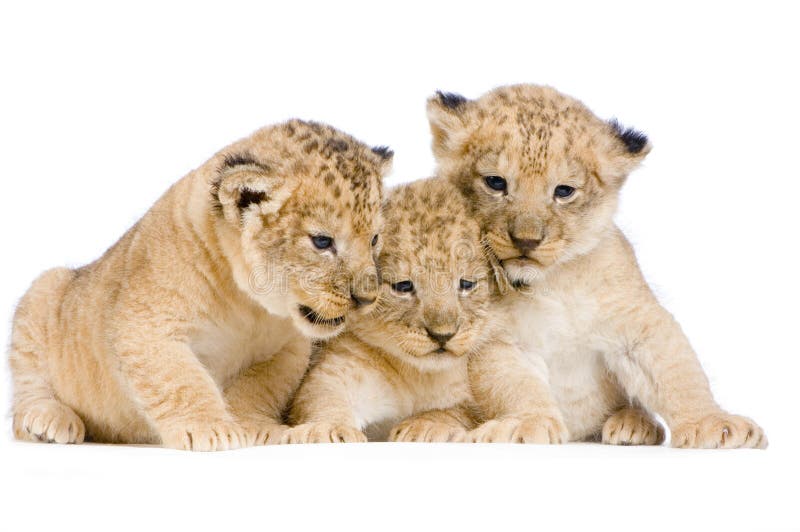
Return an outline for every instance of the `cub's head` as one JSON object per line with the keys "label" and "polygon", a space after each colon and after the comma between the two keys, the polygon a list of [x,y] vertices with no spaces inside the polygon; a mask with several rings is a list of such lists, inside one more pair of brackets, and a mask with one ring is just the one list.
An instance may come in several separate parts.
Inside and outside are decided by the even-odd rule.
{"label": "cub's head", "polygon": [[433,136],[433,149],[441,174],[454,183],[463,193],[482,226],[487,243],[500,261],[513,284],[530,283],[552,266],[569,260],[593,249],[612,225],[619,191],[627,176],[652,148],[644,134],[598,118],[580,102],[548,87],[519,85],[498,88],[473,101],[457,95],[439,93],[428,100],[428,115]]}
{"label": "cub's head", "polygon": [[490,270],[480,239],[480,226],[469,218],[464,200],[451,184],[442,179],[428,179],[399,187],[391,191],[384,205],[385,226],[382,235],[382,245],[378,260],[382,281],[377,303],[369,312],[353,320],[352,332],[368,343],[376,346],[400,359],[423,369],[443,368],[477,348],[486,334],[490,293]]}
{"label": "cub's head", "polygon": [[293,120],[283,124],[263,129],[224,150],[213,159],[215,177],[211,182],[212,213],[222,244],[227,246],[237,284],[272,313],[291,316],[302,333],[314,338],[328,338],[342,330],[350,310],[370,305],[376,299],[379,283],[375,262],[381,225],[382,177],[390,168],[392,152],[382,147],[372,148],[341,132],[322,124]]}

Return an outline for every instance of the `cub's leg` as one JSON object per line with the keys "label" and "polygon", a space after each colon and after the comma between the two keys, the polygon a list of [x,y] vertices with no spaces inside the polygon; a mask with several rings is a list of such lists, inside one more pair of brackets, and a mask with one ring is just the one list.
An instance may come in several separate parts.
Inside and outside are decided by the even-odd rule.
{"label": "cub's leg", "polygon": [[714,448],[766,448],[767,440],[762,429],[750,419],[725,412],[714,401],[707,379],[691,346],[674,318],[651,297],[649,304],[640,306],[626,314],[620,313],[619,318],[625,321],[620,331],[626,347],[616,354],[606,355],[607,363],[629,395],[636,398],[647,410],[663,415],[671,431],[671,445],[675,447]]}
{"label": "cub's leg", "polygon": [[310,340],[299,336],[280,352],[267,361],[253,365],[236,378],[225,390],[224,394],[229,410],[244,431],[248,445],[261,445],[279,443],[283,433],[288,427],[282,424],[282,416],[292,395],[296,390],[308,366],[311,350]]}
{"label": "cub's leg", "polygon": [[14,386],[13,429],[15,437],[21,440],[66,444],[71,443],[83,443],[85,435],[85,426],[79,416],[68,406],[57,399],[47,380],[45,372],[39,363],[39,356],[34,352],[20,350],[16,345],[11,348],[10,357]]}
{"label": "cub's leg", "polygon": [[202,451],[237,449],[246,443],[243,432],[228,412],[221,391],[213,379],[186,343],[180,341],[156,340],[157,336],[150,331],[135,330],[135,326],[129,326],[125,329],[128,335],[116,341],[116,353],[119,358],[121,375],[136,400],[159,434],[164,446],[178,449]]}
{"label": "cub's leg", "polygon": [[390,430],[389,441],[400,442],[464,442],[467,438],[468,430],[474,426],[473,416],[467,405],[461,405],[443,410],[433,410],[414,415],[397,424]]}
{"label": "cub's leg", "polygon": [[625,406],[610,416],[606,421],[602,430],[602,442],[607,444],[620,445],[659,445],[664,442],[665,432],[662,426],[651,414],[640,408],[632,406]]}
{"label": "cub's leg", "polygon": [[82,443],[85,436],[85,424],[72,409],[58,399],[51,385],[48,374],[47,354],[52,342],[59,344],[58,328],[54,316],[56,307],[61,304],[65,290],[75,274],[70,270],[61,268],[45,272],[33,284],[21,301],[15,313],[9,357],[14,389],[13,404],[13,430],[16,438],[24,440],[63,443]]}
{"label": "cub's leg", "polygon": [[367,438],[361,428],[391,416],[398,410],[396,403],[396,392],[380,371],[373,367],[353,353],[337,354],[328,350],[306,376],[294,399],[290,414],[290,422],[297,425],[283,433],[281,443],[347,443],[366,442]]}
{"label": "cub's leg", "polygon": [[469,370],[470,383],[478,408],[486,422],[471,432],[469,438],[472,442],[495,443],[527,443],[554,444],[568,441],[569,435],[561,413],[549,388],[546,364],[540,358],[532,363],[525,360],[517,347],[511,341],[499,341],[487,346],[470,359]]}

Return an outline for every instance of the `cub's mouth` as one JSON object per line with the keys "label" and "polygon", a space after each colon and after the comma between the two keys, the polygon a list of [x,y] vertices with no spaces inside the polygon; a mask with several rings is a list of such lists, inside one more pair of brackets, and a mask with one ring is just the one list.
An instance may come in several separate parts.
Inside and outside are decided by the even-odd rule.
{"label": "cub's mouth", "polygon": [[299,305],[298,309],[301,315],[310,323],[314,325],[319,325],[331,327],[337,327],[344,323],[345,319],[345,316],[341,316],[333,318],[324,318],[317,313],[312,308],[305,305]]}

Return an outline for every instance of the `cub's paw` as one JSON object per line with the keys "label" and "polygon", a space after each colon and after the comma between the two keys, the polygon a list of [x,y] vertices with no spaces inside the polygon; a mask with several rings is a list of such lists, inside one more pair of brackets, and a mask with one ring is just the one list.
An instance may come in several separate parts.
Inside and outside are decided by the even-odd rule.
{"label": "cub's paw", "polygon": [[246,446],[255,446],[279,444],[283,435],[290,427],[279,423],[273,420],[264,420],[262,421],[248,421],[238,422],[243,432]]}
{"label": "cub's paw", "polygon": [[71,408],[57,401],[53,400],[34,404],[30,407],[15,413],[13,421],[14,434],[19,439],[59,444],[83,443],[85,435],[85,427],[83,422]]}
{"label": "cub's paw", "polygon": [[239,425],[228,421],[204,422],[191,423],[162,432],[162,443],[165,447],[182,450],[201,451],[221,451],[237,449],[246,446],[247,441],[245,433]]}
{"label": "cub's paw", "polygon": [[678,424],[671,432],[671,446],[681,448],[722,448],[726,449],[737,448],[754,448],[765,449],[769,444],[762,428],[748,418],[722,412],[707,415],[696,421]]}
{"label": "cub's paw", "polygon": [[478,443],[519,443],[552,444],[564,443],[568,441],[569,435],[564,423],[559,415],[531,415],[520,417],[513,417],[491,420],[478,427],[469,433],[469,440]]}
{"label": "cub's paw", "polygon": [[444,423],[432,421],[424,419],[409,419],[403,421],[392,428],[389,434],[389,441],[398,442],[465,442],[467,437],[467,432],[464,428]]}
{"label": "cub's paw", "polygon": [[285,431],[282,436],[281,441],[282,444],[315,443],[360,443],[368,441],[366,435],[356,427],[329,423],[307,423],[296,426]]}
{"label": "cub's paw", "polygon": [[659,422],[647,412],[639,408],[625,407],[616,412],[606,420],[602,430],[602,442],[606,444],[619,445],[659,445],[665,441],[665,431]]}

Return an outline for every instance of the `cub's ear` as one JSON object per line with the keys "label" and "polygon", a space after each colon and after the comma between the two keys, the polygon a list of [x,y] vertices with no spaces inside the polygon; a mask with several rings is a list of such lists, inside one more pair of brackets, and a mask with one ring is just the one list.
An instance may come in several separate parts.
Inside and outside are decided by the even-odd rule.
{"label": "cub's ear", "polygon": [[629,173],[637,167],[651,150],[652,146],[645,134],[632,128],[623,126],[616,119],[612,119],[607,122],[607,141],[603,147],[603,153],[599,155],[601,166],[601,171],[605,178],[617,183],[622,184]]}
{"label": "cub's ear", "polygon": [[370,151],[378,157],[378,162],[382,178],[388,175],[391,170],[393,161],[394,152],[387,146],[374,146]]}
{"label": "cub's ear", "polygon": [[437,91],[435,95],[429,98],[427,102],[427,114],[433,138],[432,147],[435,157],[450,155],[458,152],[463,146],[469,134],[467,125],[473,111],[474,102],[458,94]]}
{"label": "cub's ear", "polygon": [[251,216],[272,214],[278,211],[291,194],[294,187],[289,185],[284,177],[276,175],[269,165],[259,162],[245,153],[226,156],[220,169],[218,179],[212,186],[212,197],[218,209],[229,222],[238,225],[244,225]]}

